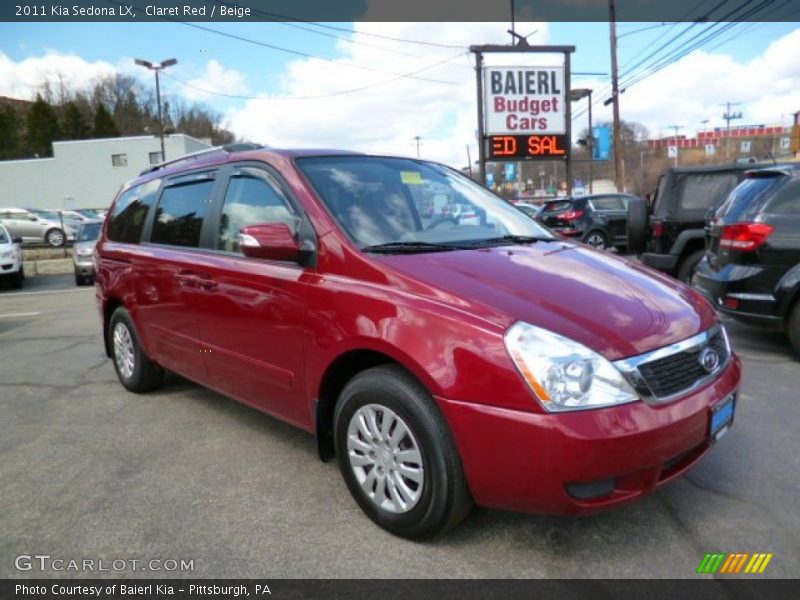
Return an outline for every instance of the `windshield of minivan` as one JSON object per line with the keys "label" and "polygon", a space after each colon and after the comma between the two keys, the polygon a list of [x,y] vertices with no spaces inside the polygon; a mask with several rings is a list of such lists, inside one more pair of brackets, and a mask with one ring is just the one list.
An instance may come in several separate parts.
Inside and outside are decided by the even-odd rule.
{"label": "windshield of minivan", "polygon": [[102,223],[97,223],[87,223],[82,225],[80,229],[77,242],[81,242],[92,241],[99,239],[100,231]]}
{"label": "windshield of minivan", "polygon": [[444,166],[412,159],[360,156],[302,158],[297,160],[298,165],[346,233],[364,250],[372,250],[379,246],[403,246],[419,252],[430,251],[437,244],[446,249],[484,245],[555,239],[552,235],[519,210],[468,178]]}

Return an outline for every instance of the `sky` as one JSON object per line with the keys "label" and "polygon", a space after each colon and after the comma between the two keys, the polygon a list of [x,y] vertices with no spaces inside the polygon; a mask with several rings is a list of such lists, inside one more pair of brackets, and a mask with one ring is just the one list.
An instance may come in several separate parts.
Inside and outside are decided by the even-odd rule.
{"label": "sky", "polygon": [[[509,43],[508,23],[382,23],[360,22],[320,24],[276,23],[0,23],[0,95],[31,99],[42,82],[59,74],[76,87],[88,86],[97,75],[120,72],[138,77],[147,85],[154,85],[152,74],[134,64],[135,57],[157,62],[174,56],[179,63],[165,72],[161,88],[165,97],[201,102],[223,115],[225,125],[240,138],[277,147],[323,147],[415,156],[416,136],[420,136],[420,156],[459,167],[467,165],[467,146],[475,160],[477,119],[474,60],[467,49],[470,44]],[[621,118],[644,123],[653,138],[671,135],[670,125],[681,125],[681,134],[693,136],[698,129],[724,126],[722,102],[737,102],[733,110],[744,114],[735,124],[789,124],[800,103],[800,23],[741,23],[734,26],[643,23],[622,23],[618,25],[620,71],[625,92],[620,96]],[[611,120],[610,107],[602,106],[610,88],[609,24],[605,23],[522,23],[515,27],[532,44],[563,44],[577,47],[572,59],[573,87],[594,89],[594,123]],[[561,58],[550,55],[495,55],[487,58],[488,65],[555,65]],[[720,36],[682,57],[669,54],[689,47],[706,28]],[[586,99],[573,104],[575,131],[586,128]],[[663,56],[663,69],[628,86],[649,64]],[[677,36],[673,44],[650,57],[663,43]]]}

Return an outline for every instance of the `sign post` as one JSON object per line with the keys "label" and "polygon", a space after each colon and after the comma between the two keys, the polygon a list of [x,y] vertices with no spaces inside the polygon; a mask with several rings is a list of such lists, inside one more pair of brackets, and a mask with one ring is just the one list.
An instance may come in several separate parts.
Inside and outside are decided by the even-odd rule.
{"label": "sign post", "polygon": [[[479,166],[481,182],[486,183],[486,161],[564,160],[569,194],[572,186],[571,143],[570,61],[574,46],[528,46],[526,42],[511,46],[497,45],[472,46],[470,50],[476,55],[478,118]],[[564,62],[558,66],[518,66],[484,67],[485,53],[510,53],[563,54]]]}

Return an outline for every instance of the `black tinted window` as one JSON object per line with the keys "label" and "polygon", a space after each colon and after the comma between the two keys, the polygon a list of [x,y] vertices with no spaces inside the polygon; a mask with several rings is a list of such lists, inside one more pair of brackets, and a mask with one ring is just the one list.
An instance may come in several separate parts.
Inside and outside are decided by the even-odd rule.
{"label": "black tinted window", "polygon": [[188,247],[198,247],[203,223],[208,207],[214,183],[213,179],[170,186],[163,191],[157,207],[152,232],[150,238],[151,243],[155,243]]}
{"label": "black tinted window", "polygon": [[217,249],[235,252],[239,252],[239,234],[241,229],[248,225],[274,223],[285,223],[294,229],[298,220],[276,181],[264,170],[252,168],[239,169],[229,181],[221,217],[217,241]]}
{"label": "black tinted window", "polygon": [[772,195],[776,190],[780,189],[787,180],[786,176],[773,176],[771,177],[759,177],[746,179],[734,189],[716,212],[716,216],[724,219],[730,223],[741,220],[747,220],[759,212],[764,200]]}
{"label": "black tinted window", "polygon": [[128,190],[121,195],[114,206],[113,212],[108,217],[108,226],[107,231],[108,239],[115,242],[136,243],[140,241],[142,230],[150,207],[153,203],[160,184],[160,180],[154,180]]}
{"label": "black tinted window", "polygon": [[595,210],[613,210],[618,211],[625,210],[625,205],[622,198],[618,196],[609,196],[605,197],[600,197],[592,198],[590,201]]}
{"label": "black tinted window", "polygon": [[789,214],[796,215],[800,214],[800,178],[787,183],[778,190],[765,208],[765,211],[774,214]]}

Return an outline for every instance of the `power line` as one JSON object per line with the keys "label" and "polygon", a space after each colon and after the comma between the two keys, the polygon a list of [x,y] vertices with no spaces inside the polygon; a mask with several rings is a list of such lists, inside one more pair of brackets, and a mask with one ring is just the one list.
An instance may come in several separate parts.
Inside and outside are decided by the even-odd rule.
{"label": "power line", "polygon": [[[308,21],[306,21],[290,16],[254,8],[251,7],[251,12],[257,15],[273,17],[278,20],[309,24],[320,28],[360,35],[397,42],[449,49],[467,49],[462,45],[453,45],[421,40],[415,40],[390,36],[368,32],[358,31],[353,29]],[[220,4],[224,4],[235,7],[236,3],[228,2],[221,0],[210,0]]]}
{"label": "power line", "polygon": [[183,86],[211,95],[236,99],[251,100],[274,101],[284,101],[307,100],[327,98],[359,92],[388,84],[404,78],[436,67],[461,57],[466,56],[469,52],[464,52],[402,75],[399,75],[390,79],[363,86],[316,95],[294,96],[256,96],[232,94],[209,90],[185,81],[178,78],[165,72],[163,74]]}

